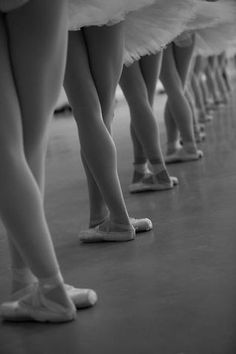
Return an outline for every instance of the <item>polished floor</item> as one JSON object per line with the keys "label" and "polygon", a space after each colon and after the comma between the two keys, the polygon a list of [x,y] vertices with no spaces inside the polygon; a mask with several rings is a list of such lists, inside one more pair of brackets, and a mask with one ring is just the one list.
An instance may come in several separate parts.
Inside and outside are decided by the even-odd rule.
{"label": "polished floor", "polygon": [[[74,285],[95,288],[100,299],[95,308],[79,311],[76,321],[68,324],[55,325],[30,323],[24,324],[0,323],[0,354],[212,354],[236,354],[236,106],[235,91],[228,106],[221,107],[215,115],[213,122],[207,125],[207,141],[201,146],[206,156],[201,161],[170,166],[170,174],[178,176],[181,185],[172,191],[132,195],[127,192],[131,176],[132,153],[128,127],[129,123],[128,109],[123,100],[118,102],[114,127],[114,135],[117,146],[120,179],[130,214],[136,217],[150,217],[155,225],[152,232],[139,234],[134,242],[114,244],[80,245],[77,236],[79,230],[87,226],[88,218],[88,202],[85,177],[81,166],[76,128],[71,117],[59,117],[53,121],[47,159],[46,211],[56,250],[66,281]],[[8,298],[10,279],[9,262],[5,232],[1,226],[0,233],[0,302]],[[162,113],[165,96],[157,96],[156,109],[160,122],[162,141],[164,146]]]}

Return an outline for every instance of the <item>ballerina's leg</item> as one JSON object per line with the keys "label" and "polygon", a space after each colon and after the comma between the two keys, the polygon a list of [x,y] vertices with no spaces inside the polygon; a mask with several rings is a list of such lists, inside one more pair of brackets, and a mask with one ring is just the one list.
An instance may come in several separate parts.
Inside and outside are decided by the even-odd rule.
{"label": "ballerina's leg", "polygon": [[[172,44],[165,49],[164,53],[162,69],[161,74],[161,79],[164,86],[166,90],[168,98],[167,102],[166,113],[165,118],[167,121],[171,119],[175,121],[176,126],[180,132],[182,140],[185,145],[189,145],[194,151],[196,148],[192,120],[192,114],[191,109],[187,100],[186,99],[184,89],[184,84],[183,80],[187,74],[188,65],[183,65],[181,68],[183,73],[179,74],[179,67],[177,63],[179,63],[179,59],[176,59],[176,53],[178,57],[179,55],[179,50],[177,53],[174,50],[174,45]],[[176,128],[172,134],[168,133],[172,139],[177,137]],[[169,145],[170,144],[176,145],[176,141],[168,141]],[[167,127],[172,126],[175,127],[174,123],[171,125],[167,122]],[[188,64],[188,60],[186,60],[186,64]]]}
{"label": "ballerina's leg", "polygon": [[[86,164],[89,175],[88,184],[93,183],[93,187],[89,189],[90,193],[98,186],[100,191],[96,195],[97,198],[103,198],[109,210],[110,218],[113,222],[126,225],[130,225],[130,223],[123,197],[117,172],[117,160],[114,142],[110,134],[110,130],[104,122],[104,116],[110,118],[111,107],[110,106],[114,101],[114,91],[116,86],[113,81],[107,106],[105,108],[105,103],[101,104],[102,98],[100,85],[104,82],[103,93],[107,91],[107,84],[111,78],[115,80],[114,76],[119,76],[120,67],[115,74],[113,65],[122,65],[123,41],[122,28],[122,24],[105,28],[104,30],[109,38],[110,29],[114,31],[113,36],[117,33],[117,38],[113,37],[115,41],[101,41],[101,38],[94,42],[94,48],[90,43],[90,36],[88,39],[88,33],[83,31],[70,32],[69,37],[69,44],[67,68],[64,85],[74,113],[78,128],[83,158]],[[117,52],[117,63],[114,64],[113,60],[107,58],[107,52],[111,50],[109,44],[112,43]],[[93,31],[94,38],[99,34],[98,27]],[[105,67],[103,60],[107,60],[108,66]],[[90,216],[90,221],[98,216]],[[104,38],[104,32],[100,35]],[[96,56],[100,59],[96,62]],[[97,51],[98,47],[103,50]],[[89,198],[92,202],[93,197]],[[111,75],[110,79],[107,75]],[[103,199],[100,204],[102,205]]]}
{"label": "ballerina's leg", "polygon": [[[152,108],[156,83],[160,66],[160,56],[156,55],[144,60],[140,60],[128,67],[124,67],[121,79],[120,84],[129,106],[132,124],[137,140],[139,140],[143,150],[147,159],[150,163],[152,171],[155,177],[155,182],[151,181],[152,190],[165,190],[164,183],[167,189],[174,187],[168,173],[165,164],[161,149],[158,125]],[[137,183],[136,179],[140,178],[140,183],[142,184],[142,178],[145,177],[146,171],[140,169],[145,167],[145,161],[141,161],[141,156],[138,156],[136,162],[135,171],[132,184]],[[130,189],[133,193],[137,186],[139,191],[139,186],[131,185]],[[148,188],[148,185],[141,185],[141,190]],[[148,68],[146,67],[149,62]]]}
{"label": "ballerina's leg", "polygon": [[[63,77],[63,73],[62,69],[65,63],[65,56],[62,51],[65,52],[66,40],[66,18],[64,18],[57,37],[61,39],[61,55],[57,55],[58,50],[54,40],[51,46],[50,55],[47,54],[47,60],[41,61],[38,60],[43,48],[39,48],[38,52],[33,50],[34,44],[33,40],[23,39],[25,40],[19,43],[17,23],[11,13],[8,20],[8,26],[11,31],[11,41],[10,43],[13,69],[17,83],[22,113],[22,122],[24,133],[24,151],[26,160],[37,183],[43,199],[44,193],[45,158],[47,147],[48,123],[60,90]],[[22,287],[21,280],[26,283],[30,283],[34,280],[29,271],[25,270],[26,266],[18,251],[9,237],[10,248],[12,257],[13,280],[12,291],[15,292],[18,286]],[[24,54],[27,52],[27,60]]]}
{"label": "ballerina's leg", "polygon": [[[146,86],[147,93],[149,104],[153,110],[154,98],[155,98],[156,86],[160,71],[162,60],[162,52],[158,53],[159,54],[145,56],[140,58],[139,63],[141,73]],[[141,178],[149,172],[147,165],[147,157],[143,148],[142,144],[138,138],[136,133],[131,118],[130,128],[130,132],[132,141],[134,160],[134,167],[133,182],[135,182]]]}
{"label": "ballerina's leg", "polygon": [[[65,54],[67,38],[66,31],[66,8],[64,2],[56,1],[49,5],[36,0],[19,9],[1,17],[1,67],[4,87],[1,91],[6,95],[1,102],[1,110],[4,114],[1,120],[1,141],[2,145],[1,158],[4,168],[1,172],[1,215],[8,232],[12,238],[15,249],[18,253],[17,266],[21,255],[22,263],[28,266],[41,283],[54,283],[56,289],[50,295],[57,302],[70,307],[73,313],[73,307],[64,290],[59,268],[45,217],[42,198],[39,187],[28,163],[26,155],[25,134],[27,127],[26,112],[31,103],[29,101],[27,106],[24,102],[26,75],[34,75],[36,69],[40,71],[42,83],[47,74],[45,64],[53,57],[55,48],[60,56],[65,59]],[[45,106],[47,106],[47,116],[41,117],[41,123],[34,123],[44,126],[49,117],[55,103],[51,96],[48,101],[45,96]],[[64,59],[56,66],[62,81]],[[39,134],[43,135],[44,127]],[[7,122],[3,121],[7,115]],[[58,47],[53,47],[56,42]],[[45,16],[45,5],[47,9]],[[32,121],[35,118],[31,116]]]}

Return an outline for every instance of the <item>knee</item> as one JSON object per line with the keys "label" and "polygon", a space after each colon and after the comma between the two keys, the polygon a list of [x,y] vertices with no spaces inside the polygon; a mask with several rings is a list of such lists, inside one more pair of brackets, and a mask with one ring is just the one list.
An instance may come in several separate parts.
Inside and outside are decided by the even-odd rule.
{"label": "knee", "polygon": [[24,163],[25,159],[23,148],[23,147],[13,143],[14,144],[0,144],[0,159],[1,163],[0,174],[0,178],[6,179],[15,173],[17,166],[19,166]]}
{"label": "knee", "polygon": [[184,88],[182,87],[176,87],[174,86],[168,90],[167,93],[168,98],[170,102],[181,102],[184,98],[185,100],[185,95]]}
{"label": "knee", "polygon": [[39,134],[39,132],[36,133],[38,134],[33,134],[33,131],[32,134],[24,136],[24,151],[26,158],[29,157],[36,155],[46,156],[44,155],[46,155],[48,139],[46,133]]}

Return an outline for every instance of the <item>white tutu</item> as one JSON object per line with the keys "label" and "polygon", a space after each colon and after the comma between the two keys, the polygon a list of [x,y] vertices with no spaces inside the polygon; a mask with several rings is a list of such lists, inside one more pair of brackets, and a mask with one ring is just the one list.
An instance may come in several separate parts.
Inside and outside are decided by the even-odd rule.
{"label": "white tutu", "polygon": [[224,51],[235,51],[236,43],[236,24],[222,24],[214,28],[204,29],[197,31],[196,42],[196,54],[200,54],[204,56],[215,55],[213,54],[218,54]]}
{"label": "white tutu", "polygon": [[154,4],[139,11],[133,12],[128,14],[125,21],[125,46],[124,61],[126,65],[132,63],[134,60],[138,60],[143,55],[155,53],[161,50],[181,33],[185,30],[187,24],[194,16],[198,2],[194,0],[157,0]]}
{"label": "white tutu", "polygon": [[[209,26],[205,28],[199,28],[195,31],[196,35],[196,54],[207,56],[211,55],[218,54],[224,51],[227,51],[231,48],[235,48],[236,38],[236,2],[229,0],[219,1],[219,6],[222,2],[223,8],[216,20],[209,20]],[[217,4],[216,2],[212,4]]]}
{"label": "white tutu", "polygon": [[111,25],[123,21],[128,13],[132,11],[135,11],[145,6],[152,4],[155,0],[69,0],[69,30],[77,30],[82,27],[95,25]]}
{"label": "white tutu", "polygon": [[110,25],[124,20],[125,37],[124,64],[129,64],[138,59],[144,55],[158,52],[163,48],[185,29],[187,23],[194,15],[194,11],[196,6],[200,0],[69,0],[69,14],[70,30],[75,30],[85,26],[98,25],[102,25],[106,24]]}
{"label": "white tutu", "polygon": [[28,2],[30,0],[0,0],[0,11],[3,12],[8,12],[16,9]]}
{"label": "white tutu", "polygon": [[231,23],[235,21],[235,13],[236,5],[235,0],[219,0],[215,2],[200,1],[196,8],[195,16],[187,25],[187,30],[195,30],[217,26],[218,24],[227,23]]}

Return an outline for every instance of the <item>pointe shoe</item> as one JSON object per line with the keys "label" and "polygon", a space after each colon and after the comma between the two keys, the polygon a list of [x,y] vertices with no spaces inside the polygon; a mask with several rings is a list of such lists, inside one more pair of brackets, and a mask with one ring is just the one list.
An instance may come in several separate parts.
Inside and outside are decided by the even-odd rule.
{"label": "pointe shoe", "polygon": [[150,171],[147,173],[140,173],[136,171],[134,171],[134,174],[132,182],[129,186],[128,188],[130,193],[138,193],[140,188],[140,183],[143,179],[147,178],[152,175],[152,172]]}
{"label": "pointe shoe", "polygon": [[88,230],[82,230],[79,235],[79,238],[81,242],[86,243],[109,242],[124,242],[134,240],[135,236],[135,230],[133,226],[131,225],[125,225],[117,224],[113,223],[114,229],[116,226],[119,230],[114,231],[109,228],[109,222],[107,225],[107,229],[102,229],[103,224],[97,225],[96,227],[87,229]]}
{"label": "pointe shoe", "polygon": [[0,314],[3,320],[7,321],[20,322],[30,321],[43,322],[49,322],[53,323],[68,322],[74,320],[76,317],[76,310],[74,305],[71,301],[71,306],[65,307],[47,298],[42,292],[42,291],[38,285],[32,293],[24,296],[18,300],[9,302],[3,303],[0,308]]}
{"label": "pointe shoe", "polygon": [[198,160],[203,157],[203,152],[200,150],[196,150],[196,152],[191,153],[187,151],[183,148],[180,148],[175,151],[175,152],[171,154],[166,156],[165,161],[168,164],[174,163],[187,162],[194,161]]}
{"label": "pointe shoe", "polygon": [[152,230],[153,227],[152,222],[150,219],[146,218],[137,219],[132,217],[130,217],[130,222],[131,224],[134,228],[136,233],[144,232]]}
{"label": "pointe shoe", "polygon": [[70,285],[66,284],[65,285],[65,289],[67,294],[72,301],[77,309],[81,309],[91,307],[95,305],[98,299],[97,295],[95,291],[91,289],[84,289],[76,288]]}
{"label": "pointe shoe", "polygon": [[159,182],[157,177],[153,174],[149,174],[149,176],[145,177],[141,180],[138,182],[130,184],[129,189],[130,193],[138,193],[150,191],[162,191],[171,189],[179,183],[177,178],[172,176],[170,177],[170,181],[166,182]]}
{"label": "pointe shoe", "polygon": [[[133,217],[129,217],[130,223],[134,228],[136,233],[150,231],[153,227],[152,222],[150,219],[146,218],[140,218],[138,219]],[[108,216],[99,221],[96,223],[94,223],[94,226],[90,226],[90,228],[93,228],[103,223],[104,222],[109,220],[109,216]]]}
{"label": "pointe shoe", "polygon": [[[65,289],[67,294],[74,304],[77,309],[81,309],[91,307],[95,305],[97,301],[97,295],[95,291],[91,289],[76,288],[70,285],[66,284],[64,284]],[[17,301],[18,299],[23,297],[32,293],[37,286],[38,282],[35,282],[15,292],[11,295],[11,301]]]}

